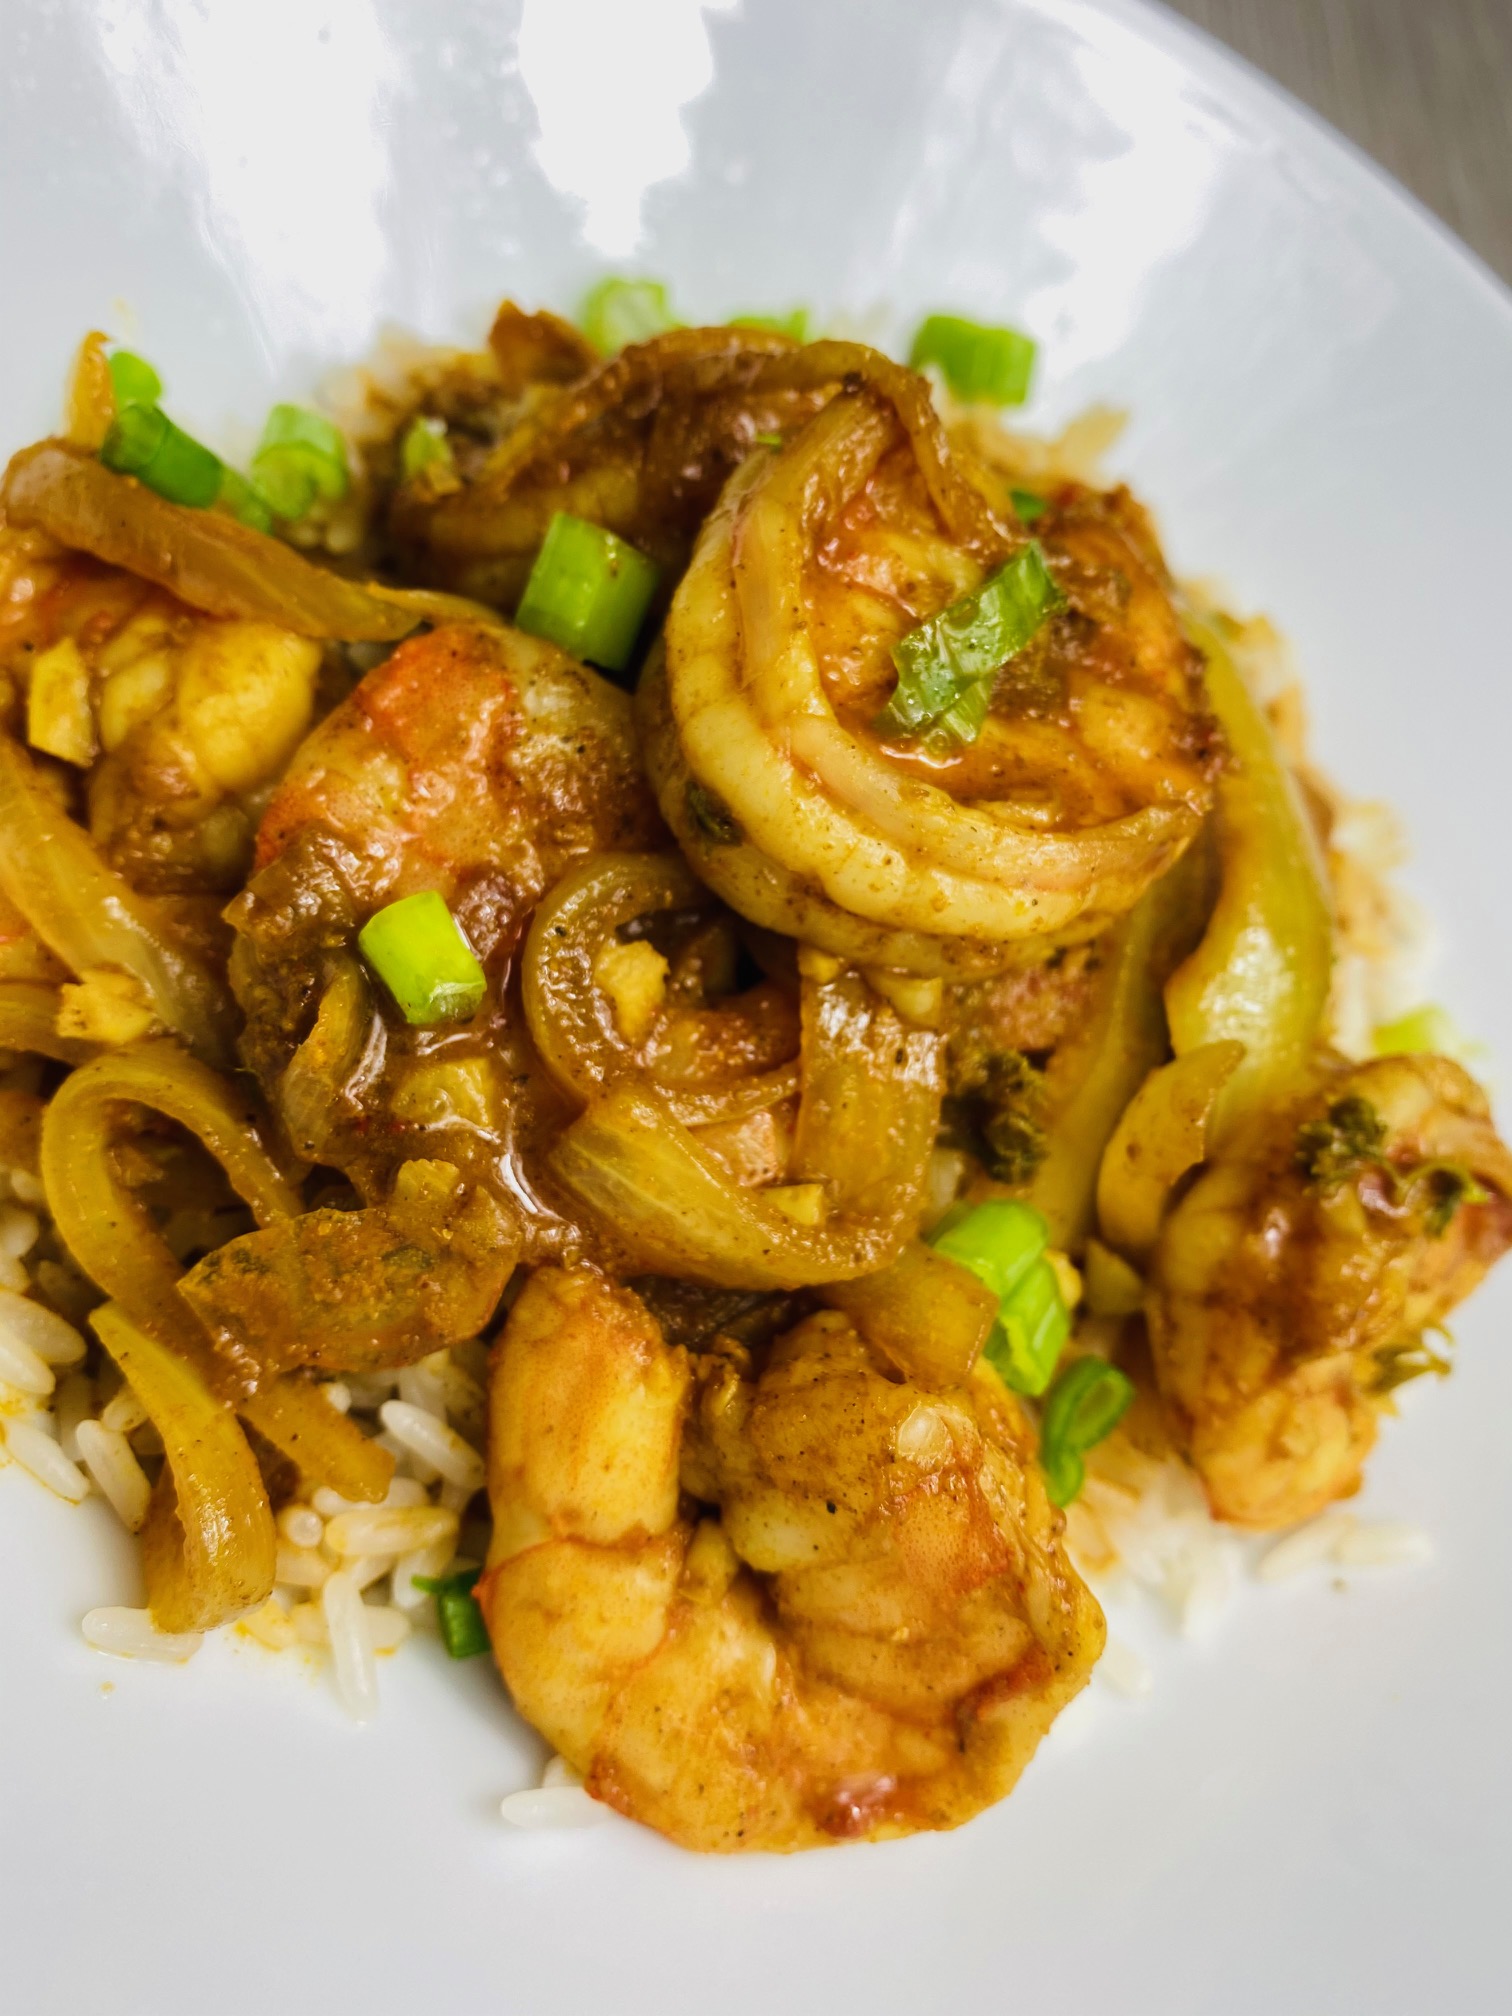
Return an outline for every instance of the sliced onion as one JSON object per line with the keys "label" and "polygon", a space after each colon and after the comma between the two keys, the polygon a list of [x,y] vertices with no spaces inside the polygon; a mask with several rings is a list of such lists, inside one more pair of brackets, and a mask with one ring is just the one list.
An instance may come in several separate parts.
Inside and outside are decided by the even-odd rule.
{"label": "sliced onion", "polygon": [[[568,872],[538,909],[524,950],[523,999],[532,1037],[545,1065],[565,1092],[586,1104],[638,1066],[635,1050],[620,1032],[612,1008],[596,978],[597,956],[623,925],[658,912],[694,909],[708,904],[707,892],[678,856],[668,855],[595,855]],[[784,1066],[709,1086],[658,1086],[670,1112],[690,1125],[743,1118],[790,1098],[799,1087],[797,1066]]]}
{"label": "sliced onion", "polygon": [[46,788],[30,756],[13,738],[0,732],[0,888],[43,943],[78,975],[97,967],[122,967],[141,983],[159,1020],[210,1062],[230,1062],[235,1009],[222,979],[185,943],[162,907],[138,893],[106,863],[84,829],[68,816]]}
{"label": "sliced onion", "polygon": [[284,542],[253,530],[219,511],[199,510],[171,503],[133,479],[110,471],[90,453],[59,440],[46,440],[18,452],[0,480],[0,507],[11,525],[41,529],[66,546],[82,550],[163,587],[191,606],[214,615],[267,621],[309,637],[349,641],[396,641],[429,615],[427,595],[418,603],[402,590],[378,593],[309,562]]}
{"label": "sliced onion", "polygon": [[802,1227],[760,1190],[740,1189],[656,1093],[630,1080],[613,1088],[569,1129],[548,1158],[555,1175],[637,1267],[725,1287],[789,1289],[871,1273],[889,1264],[916,1228],[924,1205],[927,1162],[938,1124],[940,1085],[938,1038],[907,1027],[854,976],[821,988],[805,982],[803,1093],[798,1127],[797,1180],[822,1184],[832,1209],[822,1224]]}
{"label": "sliced onion", "polygon": [[301,1201],[261,1143],[253,1109],[230,1083],[165,1041],[103,1056],[73,1072],[49,1101],[42,1120],[41,1169],[49,1207],[62,1237],[83,1271],[143,1329],[186,1361],[205,1385],[300,1466],[306,1476],[351,1498],[380,1499],[393,1473],[393,1458],[326,1402],[315,1387],[295,1377],[270,1380],[250,1394],[240,1391],[177,1287],[183,1272],[145,1208],[116,1177],[113,1150],[119,1114],[135,1104],[163,1113],[194,1133],[224,1167],[233,1186],[265,1224],[296,1214]]}
{"label": "sliced onion", "polygon": [[34,1053],[72,1064],[82,1062],[93,1054],[94,1045],[57,1034],[57,1019],[62,1000],[58,989],[39,982],[0,982],[0,1049]]}
{"label": "sliced onion", "polygon": [[268,1498],[256,1460],[232,1411],[214,1396],[192,1365],[135,1324],[117,1304],[107,1302],[90,1320],[163,1440],[166,1464],[140,1535],[152,1622],[164,1632],[195,1632],[215,1627],[264,1601],[272,1590],[278,1541]]}

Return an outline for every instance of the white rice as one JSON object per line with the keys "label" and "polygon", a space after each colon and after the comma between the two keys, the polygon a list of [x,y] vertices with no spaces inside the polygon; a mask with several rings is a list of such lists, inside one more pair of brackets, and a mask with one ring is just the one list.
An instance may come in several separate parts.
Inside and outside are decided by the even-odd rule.
{"label": "white rice", "polygon": [[[392,1653],[410,1635],[411,1621],[403,1612],[391,1605],[358,1603],[358,1622],[374,1655]],[[301,1603],[286,1615],[292,1642],[313,1646],[328,1647],[332,1644],[324,1604]]]}
{"label": "white rice", "polygon": [[292,1546],[306,1549],[319,1548],[324,1534],[324,1522],[320,1515],[308,1505],[296,1502],[285,1506],[278,1515],[277,1524],[279,1532]]}
{"label": "white rice", "polygon": [[317,1589],[322,1587],[333,1571],[333,1563],[317,1549],[301,1548],[282,1542],[276,1552],[275,1583],[286,1588]]}
{"label": "white rice", "polygon": [[341,1513],[327,1524],[324,1546],[339,1557],[383,1555],[395,1556],[453,1538],[457,1531],[457,1514],[437,1505],[377,1508]]}
{"label": "white rice", "polygon": [[76,1437],[80,1458],[91,1479],[130,1533],[139,1531],[146,1519],[152,1487],[125,1436],[92,1419],[79,1422]]}
{"label": "white rice", "polygon": [[122,1434],[130,1434],[145,1425],[148,1419],[145,1409],[129,1385],[123,1384],[102,1410],[100,1418],[103,1425]]}
{"label": "white rice", "polygon": [[1292,1577],[1314,1567],[1366,1567],[1408,1565],[1429,1560],[1433,1551],[1426,1531],[1408,1522],[1391,1520],[1365,1521],[1348,1512],[1330,1511],[1302,1525],[1269,1548],[1260,1559],[1255,1570],[1260,1580],[1272,1583]]}
{"label": "white rice", "polygon": [[364,1621],[365,1605],[351,1572],[344,1570],[331,1574],[321,1591],[320,1605],[329,1640],[337,1694],[348,1715],[357,1722],[369,1720],[379,1707],[376,1661]]}
{"label": "white rice", "polygon": [[78,1329],[43,1304],[23,1295],[0,1290],[0,1337],[24,1344],[49,1365],[58,1368],[77,1364],[85,1357],[86,1341]]}
{"label": "white rice", "polygon": [[[398,1397],[413,1410],[444,1420],[446,1409],[445,1391],[440,1378],[423,1362],[402,1369],[398,1376]],[[380,1420],[386,1410],[380,1409]]]}
{"label": "white rice", "polygon": [[149,1612],[144,1609],[111,1606],[92,1609],[82,1620],[82,1632],[87,1642],[96,1649],[116,1656],[171,1663],[186,1661],[197,1652],[203,1642],[202,1634],[173,1634],[161,1632],[153,1625]]}
{"label": "white rice", "polygon": [[1432,1559],[1433,1550],[1429,1535],[1420,1527],[1404,1521],[1358,1522],[1353,1530],[1340,1538],[1334,1549],[1334,1561],[1346,1567],[1410,1565]]}
{"label": "white rice", "polygon": [[594,1799],[581,1785],[558,1784],[519,1791],[505,1796],[500,1805],[501,1816],[509,1825],[522,1830],[546,1830],[580,1828],[597,1825],[609,1818],[611,1809]]}
{"label": "white rice", "polygon": [[53,1370],[31,1345],[12,1335],[0,1333],[0,1381],[25,1395],[41,1397],[51,1394],[56,1382]]}
{"label": "white rice", "polygon": [[1153,1685],[1153,1672],[1147,1662],[1125,1642],[1110,1636],[1096,1670],[1098,1678],[1115,1693],[1130,1699],[1142,1698],[1151,1692]]}
{"label": "white rice", "polygon": [[35,1246],[40,1233],[40,1224],[35,1212],[14,1206],[0,1207],[0,1256],[9,1261],[19,1260]]}
{"label": "white rice", "polygon": [[9,1455],[43,1484],[67,1501],[78,1502],[90,1493],[89,1478],[62,1450],[45,1427],[33,1418],[7,1418],[4,1423],[4,1443]]}
{"label": "white rice", "polygon": [[454,1547],[449,1539],[428,1547],[415,1550],[398,1557],[392,1571],[392,1602],[408,1613],[426,1613],[431,1601],[430,1593],[415,1586],[417,1578],[436,1579],[445,1573],[453,1559]]}
{"label": "white rice", "polygon": [[484,1464],[476,1450],[441,1418],[404,1399],[384,1402],[378,1413],[385,1429],[409,1452],[420,1457],[449,1483],[466,1489],[470,1497],[484,1482]]}
{"label": "white rice", "polygon": [[53,1400],[54,1423],[60,1447],[71,1460],[78,1461],[77,1429],[82,1422],[93,1415],[97,1398],[95,1383],[86,1372],[73,1371],[59,1382]]}

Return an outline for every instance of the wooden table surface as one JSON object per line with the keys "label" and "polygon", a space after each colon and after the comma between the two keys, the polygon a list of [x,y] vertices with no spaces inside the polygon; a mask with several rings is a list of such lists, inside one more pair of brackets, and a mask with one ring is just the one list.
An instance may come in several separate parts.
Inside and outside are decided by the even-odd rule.
{"label": "wooden table surface", "polygon": [[1502,277],[1512,282],[1512,0],[1167,0],[1167,4],[1263,69],[1367,151],[1447,222]]}

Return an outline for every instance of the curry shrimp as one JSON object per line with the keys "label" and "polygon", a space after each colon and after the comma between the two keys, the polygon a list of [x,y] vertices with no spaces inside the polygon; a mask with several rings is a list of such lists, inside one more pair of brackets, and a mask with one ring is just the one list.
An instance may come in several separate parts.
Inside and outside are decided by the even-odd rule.
{"label": "curry shrimp", "polygon": [[1002,1389],[925,1392],[900,1381],[842,1314],[815,1314],[778,1340],[757,1377],[736,1349],[689,1364],[632,1294],[585,1270],[538,1272],[513,1308],[497,1351],[491,1394],[490,1492],[496,1527],[481,1598],[504,1676],[519,1707],[607,1801],[692,1848],[787,1850],[956,1825],[1009,1791],[1060,1707],[1084,1685],[1103,1643],[1102,1614],[1064,1554],[1021,1413]]}
{"label": "curry shrimp", "polygon": [[1325,1060],[1303,1092],[1248,1122],[1218,1151],[1164,1221],[1150,1276],[1149,1323],[1156,1373],[1171,1421],[1219,1517],[1259,1528],[1291,1524],[1356,1491],[1383,1415],[1402,1380],[1432,1362],[1430,1336],[1512,1242],[1512,1157],[1492,1126],[1486,1098],[1463,1068],[1446,1058],[1410,1056],[1352,1066],[1340,1059]]}
{"label": "curry shrimp", "polygon": [[785,1851],[955,1827],[1008,1794],[1105,1649],[1093,1574],[1138,1551],[1107,1508],[1120,1491],[1146,1523],[1269,1529],[1348,1497],[1402,1385],[1448,1363],[1433,1334],[1512,1242],[1512,1164],[1482,1092],[1423,1015],[1372,1032],[1364,1004],[1387,989],[1393,898],[1306,752],[1267,624],[1235,622],[1171,579],[1150,514],[1071,439],[1037,446],[1004,430],[982,395],[1018,397],[1031,346],[1012,332],[932,317],[915,352],[946,386],[858,341],[803,340],[800,317],[682,329],[643,280],[583,326],[504,302],[483,351],[406,352],[364,377],[341,413],[277,404],[243,473],[176,425],[153,366],[93,335],[80,348],[62,436],[21,448],[0,477],[0,1436],[6,1455],[69,1498],[99,1492],[139,1539],[146,1608],[90,1622],[92,1643],[164,1655],[224,1626],[328,1652],[340,1697],[360,1718],[377,1703],[376,1654],[430,1621],[457,1658],[491,1651],[514,1704],[596,1797],[693,1849]]}
{"label": "curry shrimp", "polygon": [[[932,487],[924,447],[886,402],[863,391],[841,393],[784,446],[749,460],[712,513],[668,616],[663,647],[641,685],[648,757],[664,813],[700,874],[746,916],[845,956],[927,975],[1003,966],[1026,940],[1091,934],[1121,913],[1187,847],[1210,802],[1211,729],[1203,704],[1199,659],[1181,631],[1158,554],[1128,500],[1067,492],[1027,533]],[[954,632],[993,640],[955,653],[972,677],[917,671],[906,645],[934,620],[947,660]],[[993,623],[996,596],[1021,620]]]}

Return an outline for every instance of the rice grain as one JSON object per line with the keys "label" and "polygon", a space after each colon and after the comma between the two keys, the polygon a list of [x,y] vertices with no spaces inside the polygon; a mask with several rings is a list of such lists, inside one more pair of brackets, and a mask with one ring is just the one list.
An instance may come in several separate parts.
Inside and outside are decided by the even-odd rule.
{"label": "rice grain", "polygon": [[296,1502],[282,1507],[277,1518],[278,1531],[294,1547],[310,1549],[319,1547],[324,1533],[324,1521],[310,1506]]}
{"label": "rice grain", "polygon": [[60,1381],[55,1394],[53,1412],[58,1442],[65,1455],[74,1461],[78,1460],[77,1432],[79,1425],[93,1415],[96,1396],[94,1381],[83,1371],[73,1371]]}
{"label": "rice grain", "polygon": [[39,1397],[52,1393],[56,1382],[53,1370],[29,1344],[12,1335],[0,1334],[0,1381],[29,1396]]}
{"label": "rice grain", "polygon": [[130,1386],[124,1383],[102,1410],[100,1420],[107,1428],[128,1435],[144,1425],[148,1419],[146,1411]]}
{"label": "rice grain", "polygon": [[394,1556],[454,1538],[458,1528],[457,1514],[444,1508],[427,1504],[418,1506],[370,1509],[342,1513],[328,1523],[324,1544],[334,1555],[344,1558],[384,1554]]}
{"label": "rice grain", "polygon": [[348,1570],[331,1574],[321,1592],[320,1607],[329,1639],[338,1698],[353,1721],[363,1722],[371,1718],[378,1706],[377,1666],[364,1622],[365,1604]]}
{"label": "rice grain", "polygon": [[91,1484],[84,1472],[66,1456],[58,1444],[46,1430],[29,1419],[9,1419],[4,1424],[4,1442],[9,1454],[43,1484],[69,1502],[78,1502],[88,1495]]}
{"label": "rice grain", "polygon": [[1144,1659],[1124,1642],[1110,1637],[1106,1642],[1102,1658],[1096,1669],[1098,1676],[1115,1692],[1129,1699],[1143,1698],[1151,1692],[1153,1685],[1153,1673]]}
{"label": "rice grain", "polygon": [[1322,1515],[1295,1529],[1269,1548],[1257,1563],[1257,1578],[1266,1583],[1277,1583],[1331,1558],[1337,1545],[1352,1532],[1357,1522],[1352,1514],[1334,1511]]}
{"label": "rice grain", "polygon": [[43,1360],[55,1368],[78,1364],[85,1357],[86,1341],[77,1328],[53,1310],[27,1296],[0,1290],[0,1335],[25,1344]]}
{"label": "rice grain", "polygon": [[196,1654],[203,1641],[202,1633],[174,1634],[161,1632],[156,1629],[147,1610],[112,1606],[93,1609],[84,1616],[81,1628],[86,1641],[96,1649],[116,1656],[171,1663],[183,1662]]}
{"label": "rice grain", "polygon": [[97,1421],[85,1420],[78,1425],[76,1437],[81,1461],[95,1484],[129,1532],[138,1533],[145,1521],[152,1489],[126,1437]]}
{"label": "rice grain", "polygon": [[415,1586],[416,1578],[435,1579],[446,1573],[454,1556],[454,1542],[448,1539],[424,1548],[414,1550],[399,1557],[394,1565],[392,1573],[392,1602],[407,1613],[424,1613],[431,1600],[428,1592]]}
{"label": "rice grain", "polygon": [[1428,1534],[1415,1524],[1399,1521],[1360,1522],[1338,1539],[1333,1550],[1333,1560],[1347,1567],[1404,1565],[1431,1560],[1433,1549]]}
{"label": "rice grain", "polygon": [[527,1789],[506,1795],[501,1802],[501,1815],[508,1824],[521,1830],[541,1830],[579,1828],[600,1824],[609,1817],[610,1809],[595,1799],[581,1785],[561,1784]]}
{"label": "rice grain", "polygon": [[404,1400],[391,1400],[382,1405],[379,1416],[385,1430],[412,1454],[427,1462],[441,1477],[471,1494],[482,1487],[484,1479],[483,1459],[460,1434],[446,1424],[445,1420]]}

